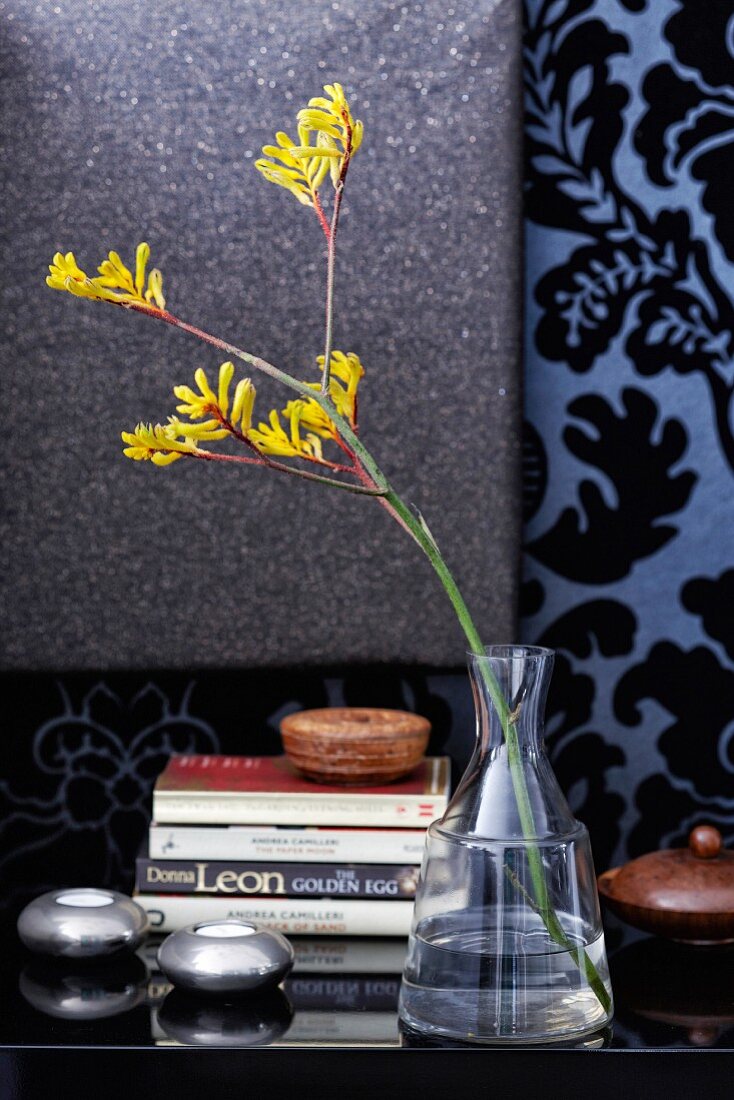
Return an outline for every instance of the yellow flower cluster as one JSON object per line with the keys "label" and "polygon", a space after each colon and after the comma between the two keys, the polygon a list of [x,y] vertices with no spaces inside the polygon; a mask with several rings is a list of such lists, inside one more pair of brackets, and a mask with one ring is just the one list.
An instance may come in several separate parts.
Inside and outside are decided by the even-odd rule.
{"label": "yellow flower cluster", "polygon": [[[235,367],[229,360],[220,366],[216,392],[211,385],[205,371],[199,367],[194,377],[198,391],[186,385],[175,386],[173,392],[180,402],[175,411],[197,423],[183,422],[176,417],[169,417],[166,425],[138,424],[133,432],[123,432],[124,454],[135,461],[150,460],[158,466],[169,465],[185,454],[201,454],[197,445],[203,441],[220,440],[231,434],[243,436],[263,455],[300,458],[323,463],[322,438],[337,439],[338,431],[335,424],[314,399],[300,399],[289,402],[281,412],[275,409],[256,428],[252,426],[256,389],[249,378],[241,379],[230,395]],[[330,394],[337,410],[355,425],[357,388],[365,370],[356,354],[334,351],[331,358]],[[281,415],[285,418],[288,431],[281,421]]]}
{"label": "yellow flower cluster", "polygon": [[[276,134],[277,145],[263,146],[264,157],[257,160],[255,166],[267,180],[287,189],[305,206],[316,206],[316,194],[329,171],[334,188],[340,179],[347,153],[352,157],[361,144],[363,135],[363,122],[354,120],[341,85],[336,84],[323,87],[328,98],[318,97],[310,100],[307,107],[298,112],[298,143],[281,131]],[[316,138],[311,145],[312,134]]]}
{"label": "yellow flower cluster", "polygon": [[91,278],[79,267],[72,252],[55,254],[46,281],[51,288],[68,291],[77,296],[97,300],[136,304],[164,312],[166,303],[162,290],[162,275],[158,269],[152,269],[146,279],[146,272],[151,247],[145,242],[141,242],[136,248],[135,274],[125,266],[117,252],[110,251],[107,258],[98,267],[99,276]]}
{"label": "yellow flower cluster", "polygon": [[305,402],[298,400],[289,403],[283,414],[288,419],[290,432],[286,432],[280,420],[280,413],[274,409],[269,413],[269,423],[260,422],[257,429],[250,429],[248,437],[262,454],[279,456],[296,457],[319,461],[323,459],[321,440],[315,433],[308,431],[304,439],[300,433]]}
{"label": "yellow flower cluster", "polygon": [[250,427],[256,391],[250,379],[246,378],[239,381],[236,387],[230,410],[230,390],[235,368],[233,363],[228,361],[222,364],[219,371],[218,390],[215,394],[203,369],[199,368],[194,377],[200,392],[197,393],[187,386],[174,386],[174,395],[183,403],[176,407],[176,411],[194,420],[214,415],[218,422],[226,421],[245,435]]}
{"label": "yellow flower cluster", "polygon": [[123,432],[122,439],[128,445],[122,453],[135,461],[148,460],[159,466],[169,465],[184,455],[200,453],[198,444],[203,441],[221,440],[231,434],[232,427],[245,432],[249,429],[256,390],[249,379],[242,379],[237,385],[231,407],[229,393],[234,372],[234,363],[226,362],[220,366],[217,393],[211,388],[205,371],[200,368],[195,373],[195,380],[199,388],[199,394],[187,386],[174,386],[174,394],[182,402],[175,410],[200,423],[184,423],[176,417],[169,417],[166,425],[152,425],[138,424],[133,433]]}

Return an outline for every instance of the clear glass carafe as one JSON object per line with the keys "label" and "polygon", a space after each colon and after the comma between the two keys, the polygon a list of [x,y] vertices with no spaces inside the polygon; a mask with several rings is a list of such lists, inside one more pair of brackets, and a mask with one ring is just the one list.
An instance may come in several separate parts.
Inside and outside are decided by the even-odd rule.
{"label": "clear glass carafe", "polygon": [[401,995],[400,1015],[404,1026],[424,1034],[477,1043],[551,1042],[569,1039],[604,1027],[612,1017],[612,999],[592,856],[587,829],[573,817],[552,770],[543,742],[544,705],[553,665],[553,652],[539,647],[493,646],[482,656],[470,655],[470,671],[477,714],[477,741],[474,755],[443,817],[429,827]]}

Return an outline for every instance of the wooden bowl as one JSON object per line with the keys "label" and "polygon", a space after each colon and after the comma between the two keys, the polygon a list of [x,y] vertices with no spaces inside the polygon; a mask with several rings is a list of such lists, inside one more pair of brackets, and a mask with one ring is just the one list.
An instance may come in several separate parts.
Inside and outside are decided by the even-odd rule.
{"label": "wooden bowl", "polygon": [[378,708],[334,707],[302,711],[288,716],[282,720],[280,728],[285,752],[295,767],[308,777],[319,782],[343,785],[378,785],[392,782],[408,774],[419,764],[425,753],[431,728],[430,723],[423,717],[402,711]]}

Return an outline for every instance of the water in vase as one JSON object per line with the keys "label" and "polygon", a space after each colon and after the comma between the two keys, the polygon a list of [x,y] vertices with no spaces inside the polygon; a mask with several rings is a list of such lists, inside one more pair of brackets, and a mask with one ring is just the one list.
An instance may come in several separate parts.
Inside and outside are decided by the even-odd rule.
{"label": "water in vase", "polygon": [[[482,927],[482,912],[477,913],[472,928],[471,914],[463,911],[460,928],[450,915],[424,920],[416,927],[401,990],[401,1017],[407,1026],[423,1032],[470,1042],[546,1042],[592,1032],[604,1026],[609,1018],[608,1007],[588,984],[585,957],[592,963],[611,1001],[603,932],[592,942],[584,942],[583,932],[568,935],[568,944],[553,943],[542,923],[522,934],[500,936]],[[505,923],[517,926],[523,923],[519,916]]]}

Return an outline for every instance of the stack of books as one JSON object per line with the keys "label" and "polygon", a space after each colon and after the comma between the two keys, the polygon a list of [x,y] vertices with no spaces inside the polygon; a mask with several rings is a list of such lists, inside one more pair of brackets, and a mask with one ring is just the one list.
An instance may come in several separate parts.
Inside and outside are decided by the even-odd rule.
{"label": "stack of books", "polygon": [[290,935],[404,936],[408,933],[427,826],[444,812],[448,800],[450,771],[448,758],[426,758],[408,778],[384,787],[343,788],[317,784],[300,776],[285,757],[173,756],[155,785],[148,849],[138,858],[136,869],[136,900],[147,910],[153,930],[167,933],[199,921],[237,918],[256,921]]}

